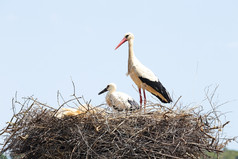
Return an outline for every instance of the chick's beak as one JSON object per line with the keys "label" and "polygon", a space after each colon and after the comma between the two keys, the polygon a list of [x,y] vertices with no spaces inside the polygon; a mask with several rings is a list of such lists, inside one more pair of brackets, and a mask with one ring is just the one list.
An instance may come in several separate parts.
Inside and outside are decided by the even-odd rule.
{"label": "chick's beak", "polygon": [[105,89],[104,89],[100,92],[97,94],[100,95],[104,93],[104,92],[108,91],[106,87]]}

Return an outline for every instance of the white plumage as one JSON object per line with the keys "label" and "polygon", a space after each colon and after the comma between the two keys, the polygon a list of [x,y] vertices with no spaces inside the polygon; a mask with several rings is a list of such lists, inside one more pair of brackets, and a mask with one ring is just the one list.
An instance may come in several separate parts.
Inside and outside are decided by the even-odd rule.
{"label": "white plumage", "polygon": [[99,94],[99,95],[107,91],[108,91],[107,95],[106,96],[106,100],[107,104],[115,110],[118,111],[132,111],[140,108],[138,104],[133,98],[126,94],[121,92],[117,92],[116,89],[116,85],[114,83],[110,83],[107,87],[97,94]]}
{"label": "white plumage", "polygon": [[76,116],[78,115],[87,113],[90,114],[98,113],[105,114],[106,110],[104,108],[94,107],[89,104],[86,104],[78,106],[78,108],[60,108],[55,115],[55,117],[60,118],[60,119],[66,116]]}
{"label": "white plumage", "polygon": [[145,90],[149,91],[151,93],[157,97],[160,101],[164,103],[168,103],[172,102],[172,100],[169,94],[159,80],[151,70],[146,67],[135,57],[133,49],[134,37],[135,36],[131,33],[127,33],[115,49],[116,49],[121,46],[121,45],[127,41],[128,41],[129,47],[128,69],[128,71],[127,75],[131,75],[130,76],[134,82],[138,87],[140,96],[140,104],[142,107],[142,101],[141,88],[143,89],[144,99],[144,107],[146,104],[146,97]]}

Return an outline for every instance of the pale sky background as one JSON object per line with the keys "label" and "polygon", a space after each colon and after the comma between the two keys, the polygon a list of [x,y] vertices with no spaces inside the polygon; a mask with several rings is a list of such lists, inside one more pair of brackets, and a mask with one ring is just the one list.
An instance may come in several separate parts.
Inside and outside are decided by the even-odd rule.
{"label": "pale sky background", "polygon": [[[225,119],[232,122],[224,129],[226,137],[238,136],[238,83],[238,5],[238,1],[204,0],[195,1],[185,0],[155,1],[143,0],[126,0],[114,1],[110,0],[86,1],[73,1],[48,0],[34,1],[30,0],[12,1],[1,0],[0,5],[0,103],[1,108],[0,115],[0,128],[3,128],[12,115],[11,100],[17,90],[19,98],[33,95],[41,101],[53,106],[58,107],[56,95],[58,90],[62,93],[65,98],[69,99],[73,92],[71,77],[75,83],[78,95],[82,95],[94,105],[105,103],[105,95],[97,95],[108,83],[113,82],[117,84],[118,90],[129,94],[139,102],[139,95],[132,86],[132,80],[126,76],[127,70],[128,47],[125,43],[117,51],[113,50],[121,40],[126,32],[132,32],[135,36],[134,48],[135,54],[140,61],[154,72],[173,97],[174,101],[180,96],[182,96],[181,102],[185,105],[191,104],[191,106],[201,103],[205,96],[204,89],[211,84],[213,88],[218,85],[216,102],[222,103],[227,101],[231,101],[218,109],[223,112],[228,112]],[[238,150],[238,144],[234,142],[229,144],[228,148]],[[208,104],[204,102],[205,109],[211,109]],[[155,100],[147,93],[148,98],[153,101]]]}

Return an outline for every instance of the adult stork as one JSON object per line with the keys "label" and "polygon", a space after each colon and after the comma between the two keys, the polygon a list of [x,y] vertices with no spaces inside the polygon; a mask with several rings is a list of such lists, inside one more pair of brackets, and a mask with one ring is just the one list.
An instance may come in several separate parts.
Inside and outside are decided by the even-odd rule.
{"label": "adult stork", "polygon": [[107,104],[115,110],[118,111],[133,111],[137,109],[139,109],[139,105],[133,98],[126,94],[121,92],[117,92],[116,89],[116,85],[114,83],[110,83],[107,87],[97,94],[99,95],[107,91],[108,91],[107,95],[106,96],[106,100]]}
{"label": "adult stork", "polygon": [[140,107],[142,107],[142,100],[141,89],[143,89],[144,101],[144,108],[146,105],[146,97],[145,90],[149,91],[151,93],[158,98],[161,102],[165,103],[169,103],[173,101],[172,100],[169,94],[165,88],[161,83],[159,80],[151,70],[146,67],[135,57],[133,49],[134,35],[131,33],[126,33],[124,37],[115,49],[115,50],[121,46],[121,45],[127,41],[128,41],[129,47],[128,69],[128,71],[127,75],[131,75],[130,76],[136,85],[138,86],[140,98]]}

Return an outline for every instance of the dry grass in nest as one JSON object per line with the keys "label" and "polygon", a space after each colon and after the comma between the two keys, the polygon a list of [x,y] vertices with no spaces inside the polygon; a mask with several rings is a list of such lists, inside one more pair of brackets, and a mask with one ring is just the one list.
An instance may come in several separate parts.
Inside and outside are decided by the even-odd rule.
{"label": "dry grass in nest", "polygon": [[[55,115],[58,110],[44,104],[31,97],[26,99],[23,103],[14,102],[21,106],[18,113],[14,112],[13,116],[6,128],[1,131],[1,135],[6,135],[1,153],[9,151],[10,155],[20,158],[106,158],[172,158],[176,159],[183,158],[198,158],[207,157],[206,152],[215,152],[219,154],[227,143],[233,139],[229,139],[221,138],[221,133],[224,127],[228,122],[222,125],[215,109],[204,114],[200,111],[195,111],[195,109],[179,108],[176,104],[168,108],[158,104],[152,104],[147,108],[147,112],[138,112],[123,114],[113,114],[109,112],[87,112],[74,116],[67,116],[63,118],[56,118]],[[74,98],[63,103],[61,107],[74,103],[81,105],[79,97],[74,96]]]}

